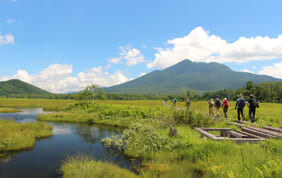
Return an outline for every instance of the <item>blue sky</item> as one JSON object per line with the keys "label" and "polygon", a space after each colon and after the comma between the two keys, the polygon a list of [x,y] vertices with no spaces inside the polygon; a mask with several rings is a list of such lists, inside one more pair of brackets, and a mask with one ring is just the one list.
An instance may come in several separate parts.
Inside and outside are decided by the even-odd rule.
{"label": "blue sky", "polygon": [[157,69],[162,69],[172,65],[184,59],[190,59],[196,62],[217,62],[225,64],[235,71],[243,71],[274,76],[282,79],[282,25],[281,21],[282,13],[282,1],[265,0],[231,1],[222,0],[208,1],[195,0],[191,1],[187,0],[106,0],[102,1],[90,0],[0,0],[0,80],[7,80],[13,78],[17,78],[33,84],[47,90],[58,93],[80,90],[90,84],[95,83],[101,86],[109,86],[121,83],[133,79]]}

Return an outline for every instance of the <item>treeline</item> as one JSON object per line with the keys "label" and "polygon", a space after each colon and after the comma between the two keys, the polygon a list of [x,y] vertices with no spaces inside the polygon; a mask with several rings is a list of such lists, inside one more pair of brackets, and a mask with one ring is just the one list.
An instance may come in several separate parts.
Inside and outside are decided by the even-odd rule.
{"label": "treeline", "polygon": [[240,88],[237,90],[230,90],[224,89],[226,90],[220,90],[212,92],[208,92],[199,97],[197,96],[195,97],[199,99],[216,98],[222,98],[226,97],[230,100],[236,100],[238,94],[243,94],[247,99],[251,93],[252,94],[253,94],[255,98],[262,102],[269,102],[282,103],[282,81],[276,82],[275,81],[262,83],[258,84],[255,84],[251,81],[250,81],[246,83],[245,87]]}
{"label": "treeline", "polygon": [[176,98],[180,101],[184,101],[188,97],[193,100],[206,100],[209,98],[220,98],[222,99],[226,97],[230,100],[236,100],[238,94],[243,94],[248,100],[249,95],[252,94],[261,102],[269,102],[282,103],[282,81],[276,82],[275,81],[262,83],[260,84],[255,84],[251,81],[248,81],[244,87],[234,90],[227,89],[209,92],[207,92],[201,95],[196,92],[195,90],[191,91],[186,91],[183,87],[181,90],[182,95],[161,95],[139,94],[129,94],[109,93],[105,93],[101,88],[97,88],[94,92],[88,91],[86,92],[85,90],[77,93],[65,94],[49,94],[43,95],[17,94],[13,94],[5,96],[0,96],[0,98],[29,98],[52,99],[66,99],[81,100],[85,100],[92,99],[94,94],[95,99],[102,100],[161,100],[172,100]]}

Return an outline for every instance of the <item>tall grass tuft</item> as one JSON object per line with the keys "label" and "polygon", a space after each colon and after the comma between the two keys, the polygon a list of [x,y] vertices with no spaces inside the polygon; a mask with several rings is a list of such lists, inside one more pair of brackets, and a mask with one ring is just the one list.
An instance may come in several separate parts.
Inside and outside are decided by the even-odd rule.
{"label": "tall grass tuft", "polygon": [[104,162],[95,160],[89,156],[83,155],[79,155],[72,157],[68,157],[66,161],[64,163],[61,169],[64,175],[64,177],[71,178],[93,177],[102,178],[106,177],[113,178],[133,178],[137,177],[135,174],[130,171],[126,169],[121,168],[109,162]]}

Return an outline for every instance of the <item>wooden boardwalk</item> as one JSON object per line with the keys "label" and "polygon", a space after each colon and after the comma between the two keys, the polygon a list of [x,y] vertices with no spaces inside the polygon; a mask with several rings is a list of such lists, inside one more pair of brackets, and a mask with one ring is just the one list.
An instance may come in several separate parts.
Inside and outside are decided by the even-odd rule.
{"label": "wooden boardwalk", "polygon": [[[214,140],[230,140],[238,142],[253,142],[262,141],[268,138],[277,138],[281,139],[282,137],[281,128],[277,128],[269,126],[266,126],[262,128],[259,128],[251,126],[245,127],[245,125],[243,124],[237,123],[241,128],[242,126],[241,130],[232,131],[230,128],[195,128],[195,130],[196,130],[204,136],[208,138],[210,138]],[[214,134],[209,133],[209,131],[220,131],[220,136],[212,135]]]}

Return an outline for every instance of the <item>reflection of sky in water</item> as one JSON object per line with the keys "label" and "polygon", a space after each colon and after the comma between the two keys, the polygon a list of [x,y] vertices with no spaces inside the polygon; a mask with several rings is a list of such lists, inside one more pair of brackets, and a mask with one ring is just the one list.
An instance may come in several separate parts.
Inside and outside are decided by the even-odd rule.
{"label": "reflection of sky in water", "polygon": [[21,112],[15,113],[0,113],[0,118],[5,120],[8,119],[12,119],[16,122],[21,123],[34,122],[36,120],[36,116],[39,114],[43,113],[43,109],[41,108],[14,108],[17,109]]}
{"label": "reflection of sky in water", "polygon": [[[22,151],[5,153],[5,157],[0,158],[0,177],[18,178],[19,177],[60,177],[59,170],[64,160],[69,156],[84,154],[92,156],[97,160],[108,161],[112,162],[122,167],[130,168],[132,161],[125,156],[104,148],[101,142],[102,139],[116,134],[120,135],[121,129],[105,126],[100,126],[84,124],[63,123],[46,122],[53,126],[53,134],[51,137],[43,139],[37,139],[35,146],[31,149]],[[15,121],[20,123],[25,122],[34,122],[38,113],[43,113],[42,109],[35,108],[33,109],[21,109],[22,112],[10,114],[0,114],[0,118],[13,118]]]}
{"label": "reflection of sky in water", "polygon": [[67,135],[72,133],[72,130],[70,126],[65,126],[53,125],[53,127],[52,134],[55,135]]}

